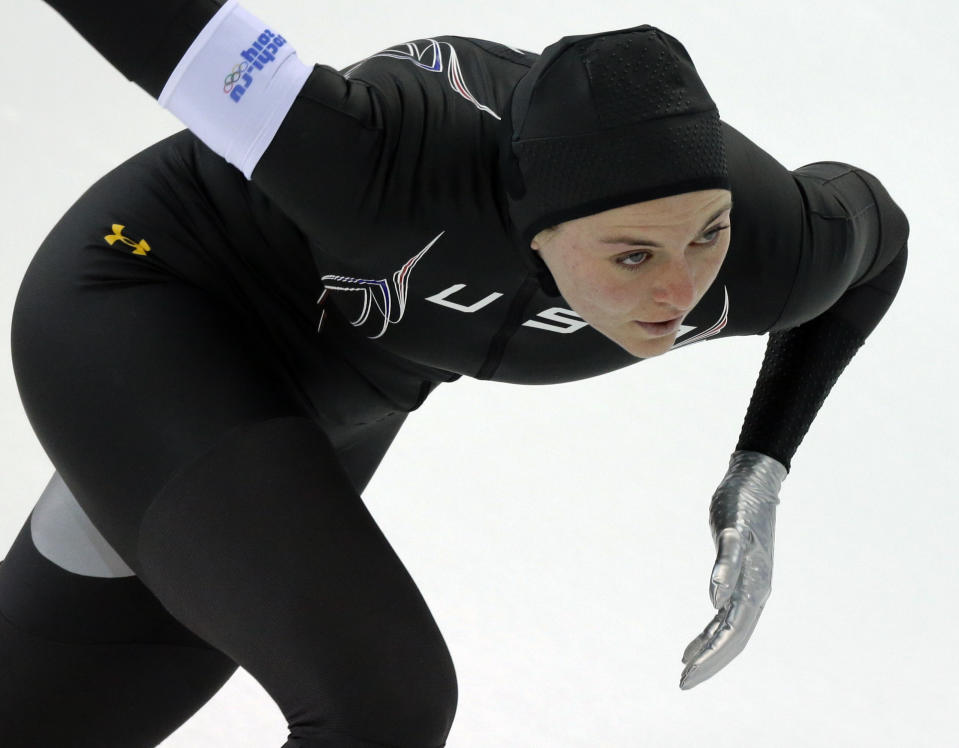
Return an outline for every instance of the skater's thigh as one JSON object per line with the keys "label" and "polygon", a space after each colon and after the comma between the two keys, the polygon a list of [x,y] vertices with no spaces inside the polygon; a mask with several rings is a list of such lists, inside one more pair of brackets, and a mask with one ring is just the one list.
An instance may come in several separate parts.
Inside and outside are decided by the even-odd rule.
{"label": "skater's thigh", "polygon": [[82,226],[58,226],[46,241],[27,270],[14,311],[12,337],[14,369],[24,408],[47,454],[89,517],[125,561],[136,570],[134,551],[140,519],[150,500],[177,470],[217,443],[224,434],[247,423],[304,413],[278,371],[275,352],[215,295],[155,268],[130,255],[120,256],[98,236],[84,237]]}

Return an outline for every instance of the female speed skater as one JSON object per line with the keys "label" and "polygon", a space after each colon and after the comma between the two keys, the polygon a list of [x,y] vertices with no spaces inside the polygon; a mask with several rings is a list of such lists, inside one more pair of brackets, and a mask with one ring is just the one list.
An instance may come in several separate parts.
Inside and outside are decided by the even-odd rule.
{"label": "female speed skater", "polygon": [[893,301],[906,267],[908,222],[876,176],[849,164],[822,161],[789,171],[723,120],[681,42],[650,25],[559,39],[539,54],[480,39],[446,35],[400,43],[343,69],[302,63],[288,37],[232,0],[47,0],[112,65],[174,113],[188,128],[143,150],[95,182],[52,228],[26,271],[12,317],[12,357],[23,408],[56,471],[0,567],[0,745],[78,748],[156,746],[191,716],[242,666],[261,684],[288,720],[287,748],[433,748],[446,745],[458,698],[453,661],[427,604],[360,497],[404,420],[438,385],[464,376],[523,384],[566,382],[606,373],[690,344],[729,336],[768,334],[767,352],[728,467],[707,514],[717,554],[708,585],[716,616],[685,650],[680,688],[691,689],[724,668],[747,644],[770,593],[777,495],[798,447],[833,384]]}

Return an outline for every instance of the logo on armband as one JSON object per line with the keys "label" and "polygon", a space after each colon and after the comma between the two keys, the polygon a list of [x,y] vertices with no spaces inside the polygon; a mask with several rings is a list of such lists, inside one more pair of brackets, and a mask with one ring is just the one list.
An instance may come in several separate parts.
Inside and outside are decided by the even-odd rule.
{"label": "logo on armband", "polygon": [[249,48],[239,54],[242,58],[224,78],[224,93],[229,95],[234,102],[238,102],[254,82],[256,73],[276,60],[276,55],[280,48],[288,42],[282,37],[266,28]]}

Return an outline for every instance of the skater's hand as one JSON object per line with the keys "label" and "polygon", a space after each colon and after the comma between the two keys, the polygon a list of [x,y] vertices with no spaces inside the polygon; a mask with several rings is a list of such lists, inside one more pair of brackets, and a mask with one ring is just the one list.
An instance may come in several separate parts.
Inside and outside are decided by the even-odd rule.
{"label": "skater's hand", "polygon": [[742,651],[751,636],[771,590],[776,505],[781,484],[787,473],[786,468],[773,458],[756,452],[738,451],[732,455],[728,472],[713,496],[710,504],[709,523],[717,550],[717,558],[710,577],[709,594],[712,604],[719,611],[702,633],[688,645],[681,660],[686,666],[680,679],[680,689],[687,690],[712,677]]}

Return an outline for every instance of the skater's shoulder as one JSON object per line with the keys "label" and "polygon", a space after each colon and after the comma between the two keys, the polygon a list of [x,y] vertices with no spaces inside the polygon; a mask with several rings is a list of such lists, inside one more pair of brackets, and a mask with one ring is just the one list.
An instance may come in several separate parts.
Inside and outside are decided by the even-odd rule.
{"label": "skater's shoulder", "polygon": [[468,48],[469,43],[480,49],[480,54],[485,54],[529,68],[538,58],[539,54],[500,42],[472,37],[460,36],[437,37],[450,43],[457,43]]}

